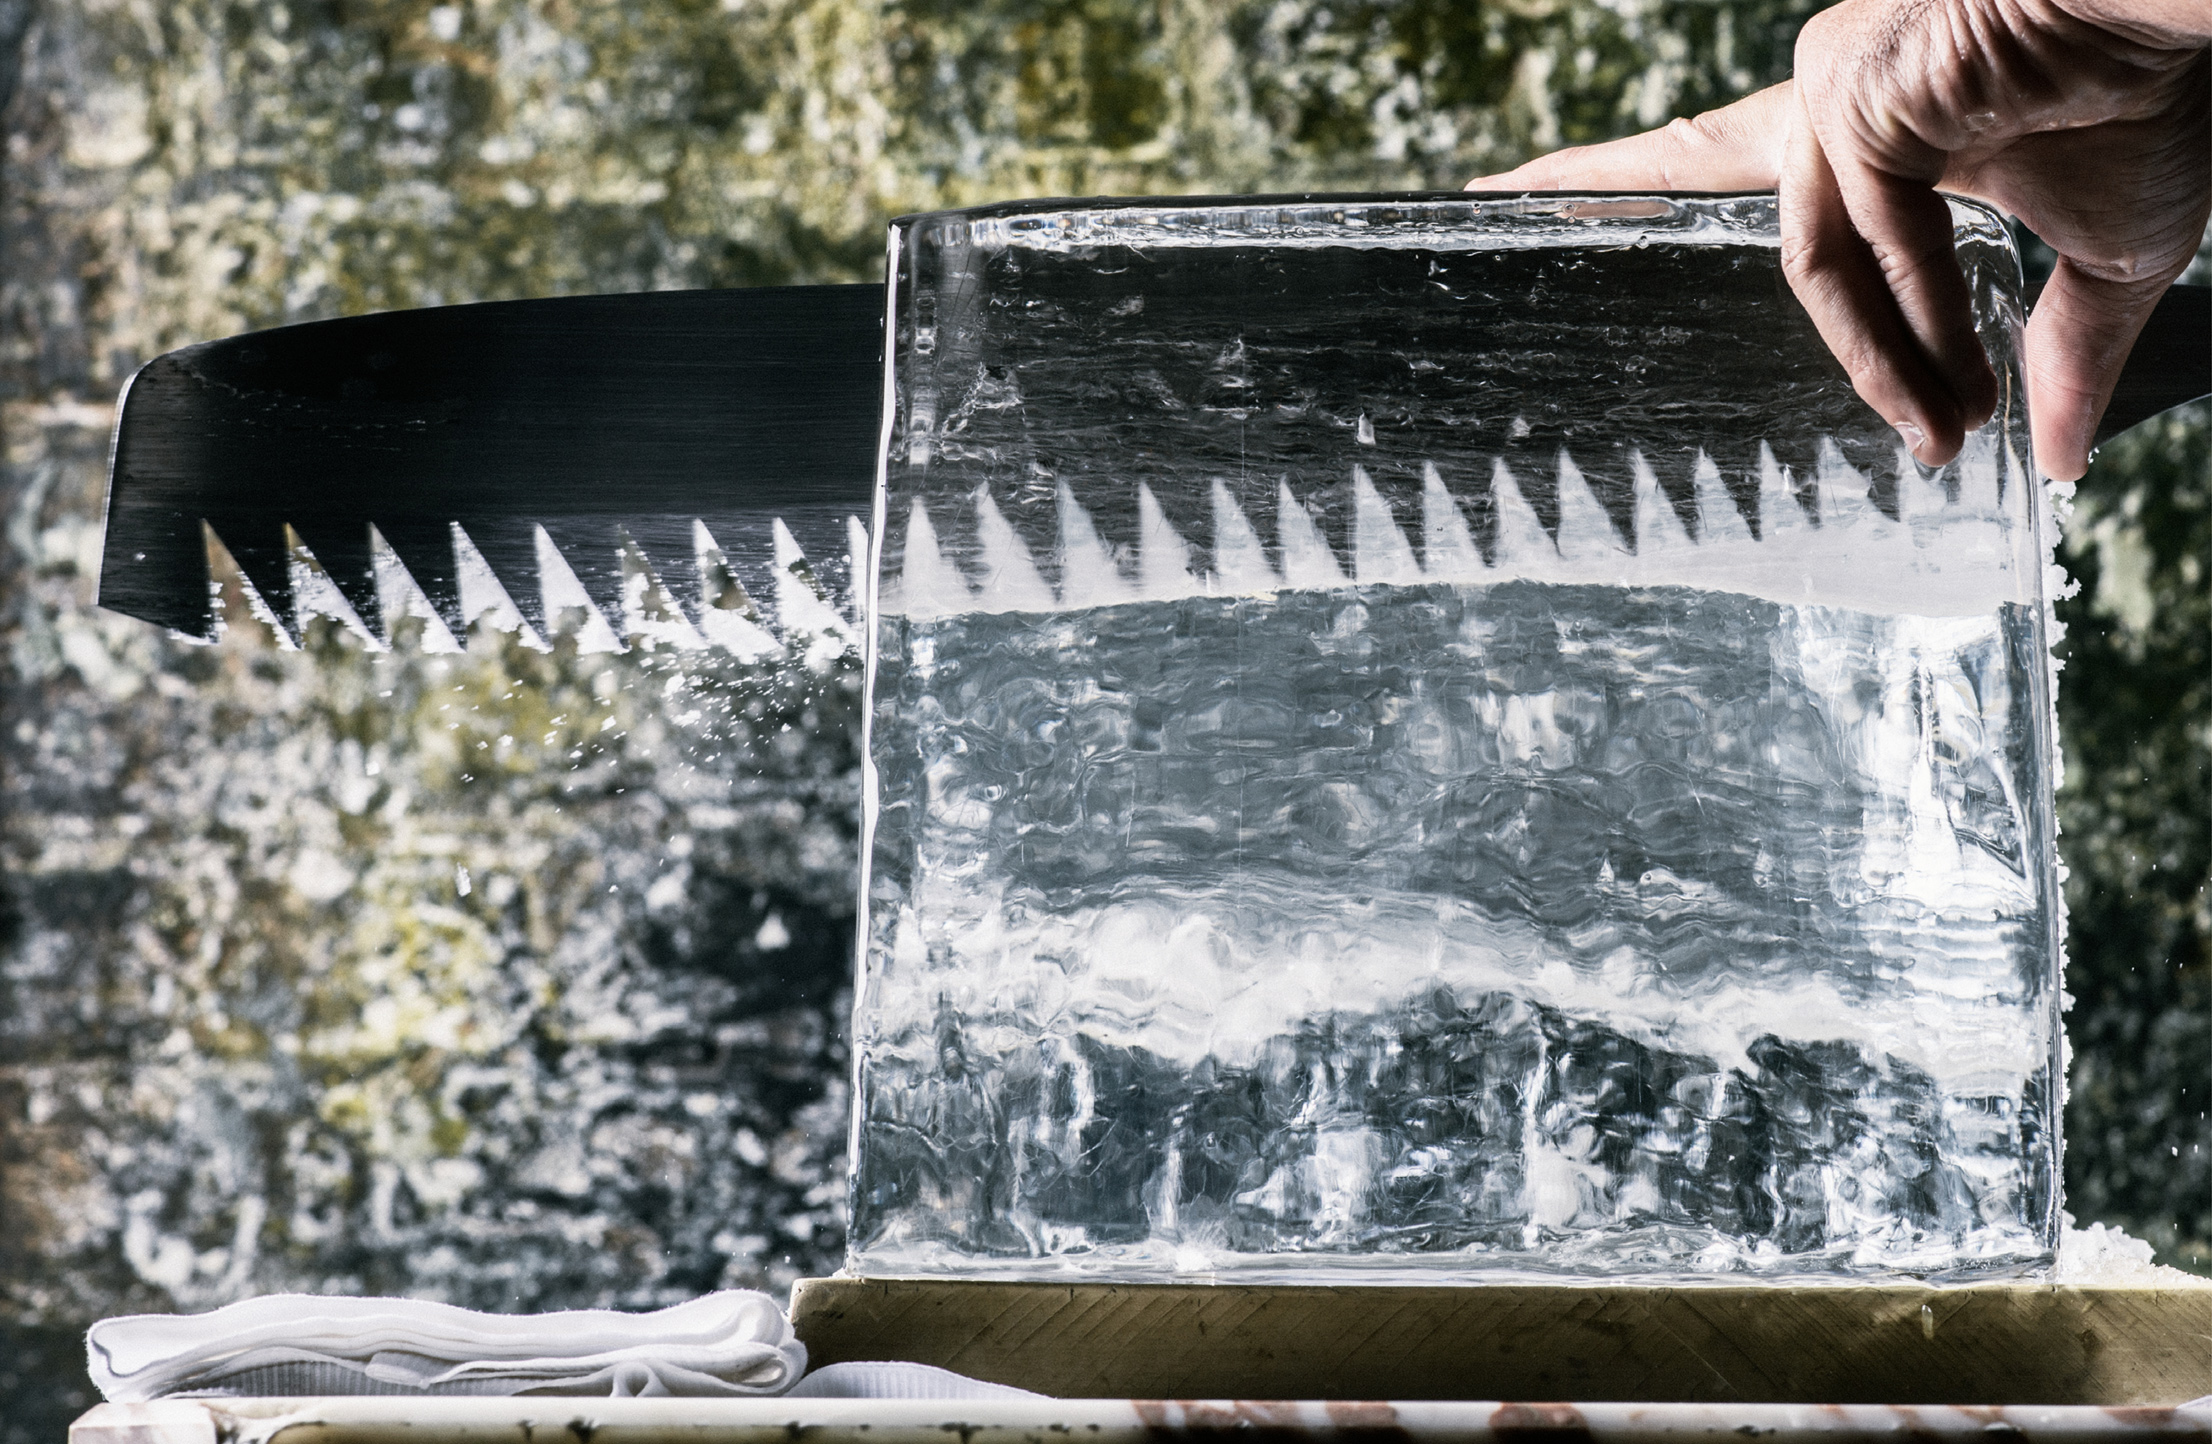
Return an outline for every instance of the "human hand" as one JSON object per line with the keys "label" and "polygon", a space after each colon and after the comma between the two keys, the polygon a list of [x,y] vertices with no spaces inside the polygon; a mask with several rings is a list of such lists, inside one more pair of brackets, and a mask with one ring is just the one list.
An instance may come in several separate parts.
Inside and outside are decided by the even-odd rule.
{"label": "human hand", "polygon": [[2071,481],[2085,472],[2091,439],[2132,345],[2156,302],[2196,252],[2212,201],[2212,0],[1845,0],[1808,21],[1796,45],[1796,78],[1721,109],[1622,141],[1559,152],[1469,185],[1469,190],[1779,190],[1784,273],[1863,399],[1892,425],[1923,464],[1946,463],[1996,407],[1995,381],[1973,329],[1969,295],[1953,249],[1951,217],[1936,187],[1980,199],[2016,216],[2059,254],[2026,330],[2024,363],[2037,464],[2049,477]]}

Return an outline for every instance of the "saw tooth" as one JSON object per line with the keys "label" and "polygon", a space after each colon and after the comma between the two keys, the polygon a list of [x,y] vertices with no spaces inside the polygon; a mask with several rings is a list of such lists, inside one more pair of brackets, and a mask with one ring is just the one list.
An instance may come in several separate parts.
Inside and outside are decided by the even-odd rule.
{"label": "saw tooth", "polygon": [[447,521],[410,518],[388,518],[375,521],[375,529],[458,649],[464,647],[470,619],[464,606],[456,549],[457,526]]}
{"label": "saw tooth", "polygon": [[1040,574],[1027,543],[999,509],[986,486],[980,486],[971,494],[982,579],[978,594],[984,610],[1003,612],[1050,612],[1057,606],[1056,596]]}
{"label": "saw tooth", "polygon": [[249,587],[248,603],[254,614],[276,629],[287,649],[298,647],[300,637],[291,584],[291,551],[284,524],[260,518],[236,516],[219,519],[209,518],[207,522]]}
{"label": "saw tooth", "polygon": [[1900,518],[1938,510],[1957,501],[1960,492],[1959,471],[1952,465],[1930,467],[1922,464],[1903,445],[1895,449],[1895,467]]}
{"label": "saw tooth", "polygon": [[729,565],[723,548],[704,521],[694,520],[692,524],[696,579],[702,607],[737,612],[757,624],[761,618],[747,590]]}
{"label": "saw tooth", "polygon": [[[693,652],[707,645],[707,641],[661,574],[661,570],[625,530],[619,555],[623,578],[623,613],[626,620],[626,634],[632,644]],[[678,570],[679,579],[696,579],[696,568],[687,566]]]}
{"label": "saw tooth", "polygon": [[701,614],[699,629],[708,644],[726,650],[742,662],[757,663],[784,656],[786,650],[774,635],[738,610],[708,606]]}
{"label": "saw tooth", "polygon": [[1495,522],[1494,565],[1501,568],[1525,569],[1543,566],[1557,556],[1557,546],[1513,471],[1501,457],[1494,460],[1490,492]]}
{"label": "saw tooth", "polygon": [[1223,480],[1212,481],[1211,496],[1213,511],[1213,576],[1216,587],[1232,593],[1262,593],[1274,590],[1280,583],[1257,531]]}
{"label": "saw tooth", "polygon": [[1339,560],[1310,512],[1295,498],[1286,479],[1278,483],[1277,514],[1277,550],[1282,560],[1285,587],[1295,590],[1331,590],[1345,586],[1347,580]]}
{"label": "saw tooth", "polygon": [[1465,515],[1443,480],[1441,473],[1433,462],[1423,462],[1423,566],[1428,575],[1450,581],[1467,581],[1481,577],[1487,567]]}
{"label": "saw tooth", "polygon": [[1701,447],[1693,475],[1698,518],[1697,539],[1700,545],[1751,540],[1754,536],[1747,517],[1738,503],[1722,468],[1708,452]]}
{"label": "saw tooth", "polygon": [[[1566,528],[1570,508],[1582,513],[1581,525],[1588,538],[1581,546],[1597,555],[1633,554],[1635,546],[1635,467],[1639,459],[1634,449],[1623,442],[1584,440],[1576,451],[1562,445],[1558,464],[1561,554],[1569,552]],[[1604,524],[1595,526],[1586,508],[1593,503]],[[1570,485],[1570,471],[1576,475],[1583,498],[1574,497],[1577,486]]]}
{"label": "saw tooth", "polygon": [[[626,583],[622,557],[627,537],[621,525],[596,517],[549,519],[538,526],[537,557],[541,595],[549,586],[561,589],[563,607],[578,606],[577,591],[621,650],[620,640],[629,629],[624,607]],[[549,623],[555,616],[553,601],[546,597],[546,613]],[[565,577],[556,577],[550,563],[556,559]]]}
{"label": "saw tooth", "polygon": [[[1517,416],[1507,431],[1507,441],[1493,459],[1502,463],[1520,502],[1524,503],[1544,534],[1549,554],[1556,556],[1558,524],[1558,455],[1564,448],[1564,439],[1554,425],[1532,428],[1525,416]],[[1494,466],[1492,474],[1493,493],[1499,474]]]}
{"label": "saw tooth", "polygon": [[1702,529],[1697,485],[1699,473],[1705,462],[1703,449],[1695,445],[1670,445],[1639,450],[1639,455],[1652,474],[1659,496],[1672,511],[1677,525],[1693,543],[1701,539]]}
{"label": "saw tooth", "polygon": [[1817,475],[1820,514],[1824,528],[1849,528],[1887,525],[1888,520],[1874,504],[1872,488],[1868,477],[1851,463],[1842,447],[1831,438],[1824,438]]}
{"label": "saw tooth", "polygon": [[372,525],[370,529],[380,612],[386,637],[390,638],[400,620],[410,617],[420,618],[423,624],[419,645],[426,654],[456,653],[464,650],[445,619],[380,530]]}
{"label": "saw tooth", "polygon": [[710,644],[722,647],[747,663],[781,655],[784,650],[778,638],[762,624],[760,614],[736,573],[729,567],[726,554],[705,522],[693,521],[696,567],[702,600],[697,626]]}
{"label": "saw tooth", "polygon": [[[831,599],[849,588],[848,554],[853,542],[847,515],[827,510],[799,509],[786,516],[765,517],[758,512],[711,513],[692,519],[714,538],[721,565],[753,601],[762,624],[781,635],[796,623],[784,614],[788,600],[804,617],[798,624],[818,634],[826,624],[818,609],[838,615],[838,627],[848,635],[854,624]],[[795,554],[802,562],[808,579],[804,596],[790,590],[786,563]]]}
{"label": "saw tooth", "polygon": [[289,556],[289,576],[296,624],[304,637],[310,617],[321,615],[330,617],[361,638],[372,652],[387,650],[386,640],[380,635],[383,620],[380,609],[372,603],[367,609],[367,616],[375,620],[375,631],[300,536],[296,527],[285,527]]}
{"label": "saw tooth", "polygon": [[1118,550],[1101,538],[1089,510],[1078,503],[1066,482],[1061,480],[1056,489],[1057,538],[1053,566],[1059,578],[1060,606],[1073,609],[1115,605],[1132,599],[1137,591],[1123,574]]}
{"label": "saw tooth", "polygon": [[1900,519],[1895,454],[1898,449],[1898,440],[1894,433],[1885,430],[1878,433],[1836,432],[1829,439],[1844,461],[1868,480],[1867,498],[1882,515],[1893,522]]}
{"label": "saw tooth", "polygon": [[1141,592],[1149,600],[1169,600],[1203,594],[1203,586],[1191,569],[1192,548],[1173,525],[1148,484],[1137,483],[1139,522],[1138,578]]}
{"label": "saw tooth", "polygon": [[[599,535],[611,539],[615,571],[625,578],[619,590],[622,621],[616,622],[617,613],[608,612],[608,621],[632,635],[639,634],[640,620],[629,612],[634,568],[641,567],[651,574],[652,584],[667,595],[684,621],[695,624],[701,601],[693,518],[686,514],[651,514],[626,517],[620,523],[597,526]],[[572,544],[553,523],[547,523],[572,565],[587,553]],[[577,569],[588,589],[592,582],[580,564]]]}
{"label": "saw tooth", "polygon": [[1375,583],[1413,585],[1424,579],[1411,545],[1398,524],[1389,503],[1381,496],[1365,466],[1354,465],[1353,573],[1361,586]]}
{"label": "saw tooth", "polygon": [[[721,567],[747,598],[755,620],[773,633],[781,624],[775,616],[776,579],[773,528],[769,521],[756,513],[709,514],[696,519],[708,532],[715,544]],[[703,583],[703,594],[711,599],[715,592],[712,583]]]}
{"label": "saw tooth", "polygon": [[[818,595],[834,608],[841,598],[855,594],[856,575],[851,569],[850,514],[838,508],[796,507],[782,513],[770,526],[772,540],[775,525],[782,526],[804,555],[817,585]],[[865,563],[866,553],[864,544],[860,555]]]}
{"label": "saw tooth", "polygon": [[312,520],[292,523],[299,542],[342,597],[366,636],[381,646],[390,643],[379,590],[374,543],[367,523]]}
{"label": "saw tooth", "polygon": [[[1756,536],[1757,496],[1761,480],[1761,443],[1755,438],[1747,440],[1732,434],[1711,436],[1699,450],[1708,469],[1700,471],[1697,498],[1700,516],[1699,541]],[[1727,499],[1723,506],[1707,488],[1718,481],[1718,496]]]}
{"label": "saw tooth", "polygon": [[[486,616],[500,630],[519,631],[525,644],[539,650],[551,650],[546,642],[541,590],[536,576],[538,527],[533,523],[502,519],[476,522],[466,528],[458,522],[449,523],[462,611],[466,619],[462,635],[466,636],[467,626]],[[515,578],[520,585],[509,586],[508,577]]]}
{"label": "saw tooth", "polygon": [[1806,479],[1814,476],[1818,470],[1820,448],[1817,438],[1808,433],[1794,433],[1785,431],[1777,437],[1769,437],[1764,442],[1779,465],[1785,468],[1798,480],[1800,498],[1810,496],[1805,486]]}
{"label": "saw tooth", "polygon": [[777,607],[783,632],[790,637],[804,636],[832,640],[850,649],[857,640],[846,618],[834,606],[808,558],[786,523],[779,517],[772,522],[777,578]]}
{"label": "saw tooth", "polygon": [[[612,549],[612,567],[594,566],[591,560],[599,548],[588,546],[578,548],[598,585],[586,584],[573,563],[543,523],[535,527],[535,546],[543,631],[549,637],[564,629],[557,625],[569,611],[581,612],[583,620],[576,630],[578,651],[587,654],[627,651],[627,647],[616,621],[622,617],[621,598],[624,584],[619,550]],[[613,572],[611,595],[605,573]]]}
{"label": "saw tooth", "polygon": [[1558,527],[1555,542],[1561,558],[1571,561],[1610,562],[1631,552],[1631,539],[1604,505],[1600,492],[1603,482],[1585,472],[1564,446],[1558,453]]}
{"label": "saw tooth", "polygon": [[1688,525],[1664,490],[1657,474],[1639,451],[1631,455],[1635,489],[1635,543],[1638,556],[1651,556],[1688,547],[1693,544]]}
{"label": "saw tooth", "polygon": [[1806,530],[1815,523],[1803,503],[1803,494],[1795,474],[1778,460],[1769,446],[1762,445],[1760,459],[1757,526],[1756,533],[1761,541],[1772,541],[1779,537]]}
{"label": "saw tooth", "polygon": [[934,523],[921,498],[912,499],[898,551],[898,575],[886,584],[877,604],[889,614],[902,614],[915,620],[927,620],[968,611],[974,598],[957,565],[944,556]]}

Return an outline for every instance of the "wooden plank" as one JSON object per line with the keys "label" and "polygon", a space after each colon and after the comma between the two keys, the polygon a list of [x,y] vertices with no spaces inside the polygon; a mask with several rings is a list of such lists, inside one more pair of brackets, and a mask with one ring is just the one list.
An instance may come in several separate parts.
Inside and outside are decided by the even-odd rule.
{"label": "wooden plank", "polygon": [[800,1281],[793,1290],[792,1319],[814,1366],[849,1360],[911,1360],[1063,1398],[1494,1399],[1655,1402],[2172,1405],[2212,1394],[2212,1288],[2071,1287],[2017,1283],[1962,1286],[1677,1286],[1494,1284],[1434,1287],[1066,1284],[1028,1282],[832,1278]]}

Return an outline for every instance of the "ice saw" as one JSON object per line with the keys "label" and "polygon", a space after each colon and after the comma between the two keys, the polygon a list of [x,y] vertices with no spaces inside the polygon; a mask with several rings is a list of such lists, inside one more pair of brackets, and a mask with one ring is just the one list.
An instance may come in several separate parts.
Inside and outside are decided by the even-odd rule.
{"label": "ice saw", "polygon": [[[545,623],[541,570],[557,555],[619,632],[625,593],[625,549],[651,569],[694,620],[724,566],[770,622],[795,568],[850,613],[883,431],[885,288],[877,285],[816,285],[570,297],[425,308],[293,325],[185,347],[146,363],[124,389],[114,438],[98,599],[102,605],[200,639],[214,635],[205,528],[222,542],[278,624],[297,636],[296,592],[309,556],[366,626],[381,635],[395,565],[457,637],[464,631],[467,574],[488,568],[532,624]],[[2137,345],[2099,432],[2100,439],[2212,390],[2212,289],[2182,285],[2165,297]],[[990,214],[1067,204],[1026,202]]]}

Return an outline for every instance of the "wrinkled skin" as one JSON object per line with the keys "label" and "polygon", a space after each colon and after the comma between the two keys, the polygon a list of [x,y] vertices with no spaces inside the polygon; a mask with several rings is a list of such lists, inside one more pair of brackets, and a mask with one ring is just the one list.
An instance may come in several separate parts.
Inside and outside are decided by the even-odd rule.
{"label": "wrinkled skin", "polygon": [[1470,185],[1470,189],[1779,190],[1785,269],[1793,287],[1866,400],[1928,465],[1948,461],[1997,404],[1994,377],[1973,332],[1967,289],[1952,253],[1950,219],[1936,188],[1980,198],[2017,217],[2058,252],[2057,266],[2028,324],[2025,358],[2037,461],[2049,477],[2072,481],[2086,470],[2089,445],[2130,348],[2157,300],[2194,256],[2212,201],[2212,0],[1845,0],[1808,22],[1797,43],[1795,78],[1724,108],[1619,142],[1562,151]]}

